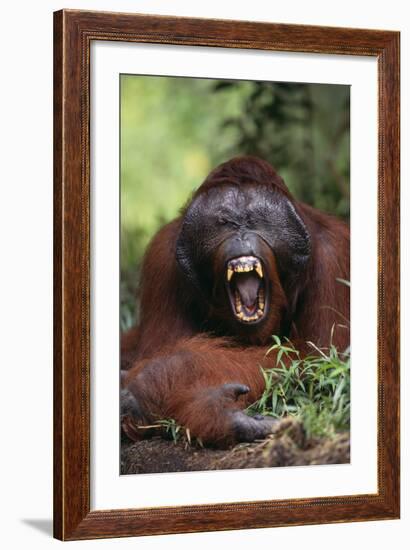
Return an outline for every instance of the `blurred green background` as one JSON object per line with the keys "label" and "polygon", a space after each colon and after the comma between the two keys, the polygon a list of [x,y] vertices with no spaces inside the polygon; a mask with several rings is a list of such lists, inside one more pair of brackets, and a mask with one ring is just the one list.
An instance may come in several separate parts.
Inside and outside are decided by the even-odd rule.
{"label": "blurred green background", "polygon": [[198,187],[214,166],[238,154],[253,154],[270,162],[284,179],[291,192],[301,201],[349,220],[350,116],[350,87],[337,85],[281,83],[122,75],[120,83],[121,139],[121,329],[126,331],[138,318],[138,301],[136,297],[140,264],[146,247],[153,234],[166,222],[175,217],[194,189]]}

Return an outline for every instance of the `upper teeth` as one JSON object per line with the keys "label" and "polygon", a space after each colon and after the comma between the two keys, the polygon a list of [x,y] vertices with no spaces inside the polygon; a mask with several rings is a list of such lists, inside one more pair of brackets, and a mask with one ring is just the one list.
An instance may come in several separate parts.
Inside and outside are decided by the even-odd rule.
{"label": "upper teeth", "polygon": [[228,263],[227,272],[227,277],[228,283],[232,277],[234,272],[249,272],[255,270],[259,277],[263,279],[263,271],[261,263],[258,259],[252,256],[243,256],[232,260]]}

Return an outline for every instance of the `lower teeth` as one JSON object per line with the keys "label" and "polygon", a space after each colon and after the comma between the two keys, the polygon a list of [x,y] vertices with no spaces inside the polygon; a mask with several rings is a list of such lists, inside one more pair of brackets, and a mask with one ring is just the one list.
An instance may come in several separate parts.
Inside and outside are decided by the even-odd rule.
{"label": "lower teeth", "polygon": [[259,293],[258,308],[255,314],[249,316],[245,314],[242,310],[242,304],[240,298],[236,293],[235,305],[236,313],[237,318],[242,321],[249,322],[254,321],[259,319],[263,316],[264,310],[264,294],[262,290]]}
{"label": "lower teeth", "polygon": [[255,315],[249,316],[245,316],[243,312],[237,310],[237,317],[241,320],[249,322],[252,321],[259,319],[263,314],[263,312],[260,308]]}

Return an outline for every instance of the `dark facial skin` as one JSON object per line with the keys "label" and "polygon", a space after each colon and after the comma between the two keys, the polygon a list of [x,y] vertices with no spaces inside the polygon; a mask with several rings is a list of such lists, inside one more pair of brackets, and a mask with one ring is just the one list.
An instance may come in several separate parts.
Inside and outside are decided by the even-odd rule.
{"label": "dark facial skin", "polygon": [[247,184],[237,185],[228,184],[214,187],[197,196],[186,211],[177,247],[177,259],[187,277],[206,299],[215,316],[243,329],[262,324],[268,318],[273,289],[272,283],[279,275],[283,288],[292,283],[287,273],[293,277],[302,270],[309,256],[309,237],[303,223],[289,199],[282,194],[264,185]]}

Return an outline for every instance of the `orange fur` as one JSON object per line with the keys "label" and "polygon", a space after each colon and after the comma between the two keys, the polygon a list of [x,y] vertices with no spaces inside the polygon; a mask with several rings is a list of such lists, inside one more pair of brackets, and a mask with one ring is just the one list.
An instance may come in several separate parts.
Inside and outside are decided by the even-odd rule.
{"label": "orange fur", "polygon": [[[295,210],[305,225],[310,236],[310,257],[301,281],[290,291],[286,286],[288,281],[281,279],[275,258],[266,245],[266,268],[272,288],[268,318],[261,326],[255,325],[255,329],[226,330],[218,320],[229,314],[218,295],[222,290],[216,288],[211,305],[187,284],[175,258],[176,243],[183,219],[183,215],[162,228],[151,242],[143,261],[141,281],[141,317],[139,326],[123,336],[122,355],[124,367],[129,369],[125,376],[124,386],[135,396],[142,411],[141,422],[150,422],[160,418],[172,418],[189,429],[192,435],[213,443],[229,442],[235,439],[232,429],[232,411],[240,410],[260,396],[264,388],[264,384],[261,368],[273,366],[274,355],[264,356],[274,334],[290,337],[302,352],[309,340],[320,346],[328,346],[333,328],[333,342],[340,350],[349,346],[350,289],[336,279],[350,280],[350,243],[348,226],[335,218],[294,200],[282,181],[265,162],[245,157],[233,160],[211,173],[193,197],[214,187],[221,188],[227,183],[256,180],[263,185],[272,185],[291,201]],[[242,397],[230,396],[229,391],[221,394],[218,389],[225,383],[242,384],[249,387],[249,392]],[[216,252],[212,271],[215,277],[224,277],[224,267]]]}

